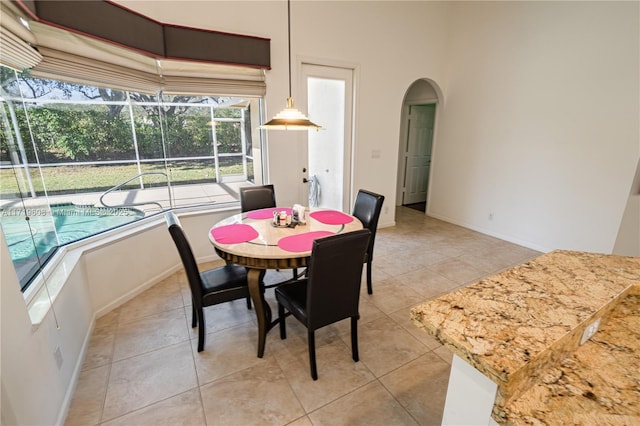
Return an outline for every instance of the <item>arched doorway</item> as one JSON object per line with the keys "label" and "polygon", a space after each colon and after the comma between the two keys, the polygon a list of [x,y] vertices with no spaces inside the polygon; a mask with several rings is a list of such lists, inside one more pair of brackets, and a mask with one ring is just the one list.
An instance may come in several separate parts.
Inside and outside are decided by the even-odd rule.
{"label": "arched doorway", "polygon": [[439,87],[432,81],[428,79],[421,79],[414,82],[408,89],[403,99],[398,161],[397,195],[396,204],[413,208],[426,213],[428,208],[428,194],[435,138],[436,120],[436,115],[441,105],[441,97]]}

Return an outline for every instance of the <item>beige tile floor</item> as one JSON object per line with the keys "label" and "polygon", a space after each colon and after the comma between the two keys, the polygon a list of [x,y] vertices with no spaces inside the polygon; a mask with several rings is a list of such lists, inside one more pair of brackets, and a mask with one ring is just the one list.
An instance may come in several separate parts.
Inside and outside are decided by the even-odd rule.
{"label": "beige tile floor", "polygon": [[[83,368],[66,421],[67,425],[431,425],[440,424],[450,369],[451,353],[410,322],[409,313],[411,307],[536,256],[537,252],[425,216],[422,212],[400,207],[396,215],[397,226],[378,230],[374,266],[374,295],[367,295],[363,284],[359,330],[360,363],[351,360],[348,319],[316,332],[319,380],[314,382],[309,375],[306,331],[292,316],[288,321],[288,339],[281,341],[276,328],[268,335],[265,357],[256,358],[257,333],[254,313],[241,301],[206,308],[207,331],[205,351],[197,353],[197,333],[190,326],[190,295],[184,273],[178,272],[97,321]],[[272,282],[289,277],[290,271],[269,271],[266,280]],[[267,290],[267,298],[276,313],[273,290]]]}

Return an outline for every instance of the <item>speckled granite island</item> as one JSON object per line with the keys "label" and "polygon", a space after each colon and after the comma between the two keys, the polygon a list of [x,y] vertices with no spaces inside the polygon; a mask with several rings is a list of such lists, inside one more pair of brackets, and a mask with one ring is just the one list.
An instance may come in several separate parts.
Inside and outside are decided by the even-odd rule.
{"label": "speckled granite island", "polygon": [[413,308],[411,314],[413,322],[434,336],[454,353],[454,357],[442,424],[506,424],[510,425],[577,424],[593,424],[640,425],[640,258],[558,250],[548,253],[491,277]]}

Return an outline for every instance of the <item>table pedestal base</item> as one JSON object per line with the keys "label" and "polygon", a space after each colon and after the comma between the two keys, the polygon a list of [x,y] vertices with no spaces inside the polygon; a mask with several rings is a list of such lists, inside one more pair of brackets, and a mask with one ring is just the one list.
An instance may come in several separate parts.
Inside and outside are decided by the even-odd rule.
{"label": "table pedestal base", "polygon": [[271,309],[264,297],[264,285],[261,283],[264,272],[269,269],[290,269],[303,268],[307,266],[308,258],[265,259],[254,258],[239,256],[227,253],[216,248],[217,254],[228,263],[238,264],[247,267],[248,273],[248,285],[250,294],[254,307],[257,319],[259,335],[257,355],[259,358],[263,358],[266,342],[266,336],[269,330],[279,323],[279,319],[272,321],[272,314]]}

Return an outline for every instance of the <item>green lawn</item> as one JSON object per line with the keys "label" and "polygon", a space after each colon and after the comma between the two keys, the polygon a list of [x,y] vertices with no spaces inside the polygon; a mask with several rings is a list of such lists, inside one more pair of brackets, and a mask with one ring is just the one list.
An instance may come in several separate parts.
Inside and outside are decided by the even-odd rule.
{"label": "green lawn", "polygon": [[[40,195],[44,195],[43,180],[46,184],[47,191],[50,195],[76,193],[104,191],[113,187],[138,174],[138,169],[136,165],[100,165],[98,166],[67,166],[32,168],[30,172],[35,191]],[[172,184],[201,183],[210,183],[217,182],[213,162],[184,162],[170,166],[166,170],[163,164],[142,164],[142,172],[167,172]],[[4,198],[18,197],[18,179],[23,180],[21,184],[23,191],[28,191],[27,181],[17,169],[15,175],[13,169],[1,169],[0,174],[0,195]],[[164,176],[156,175],[143,177],[145,186],[164,186],[167,182]],[[221,175],[240,174],[244,173],[241,164],[226,166],[220,166]],[[137,178],[124,188],[139,188],[139,179]]]}

